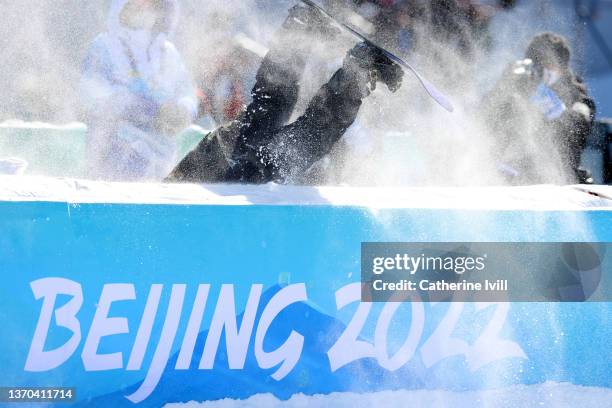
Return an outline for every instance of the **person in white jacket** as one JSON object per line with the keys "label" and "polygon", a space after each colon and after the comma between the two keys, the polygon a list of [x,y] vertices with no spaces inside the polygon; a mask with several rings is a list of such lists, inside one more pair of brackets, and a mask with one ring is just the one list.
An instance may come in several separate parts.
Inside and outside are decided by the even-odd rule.
{"label": "person in white jacket", "polygon": [[178,15],[178,5],[175,0],[114,0],[111,5],[106,32],[97,36],[91,45],[83,65],[81,91],[88,130],[88,160],[89,176],[97,179],[127,181],[160,181],[176,163],[176,137],[195,117],[197,110],[196,92],[181,56],[169,39],[177,23]]}

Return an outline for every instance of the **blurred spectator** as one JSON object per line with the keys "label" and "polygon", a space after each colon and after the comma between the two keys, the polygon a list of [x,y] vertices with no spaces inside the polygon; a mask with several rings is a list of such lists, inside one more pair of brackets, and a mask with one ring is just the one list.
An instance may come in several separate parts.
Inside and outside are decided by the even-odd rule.
{"label": "blurred spectator", "polygon": [[[533,38],[526,51],[525,60],[516,62],[509,67],[492,92],[484,101],[485,107],[488,111],[488,123],[501,143],[500,155],[505,173],[510,175],[514,182],[524,184],[559,182],[588,182],[590,177],[586,170],[579,168],[582,151],[592,129],[595,112],[595,103],[589,96],[586,86],[572,71],[569,66],[571,54],[568,43],[562,36],[552,33],[542,33]],[[568,174],[550,174],[545,172],[547,162],[559,162],[558,169]]]}
{"label": "blurred spectator", "polygon": [[83,66],[81,86],[83,103],[86,110],[86,121],[89,127],[88,142],[88,163],[92,177],[116,180],[161,180],[175,164],[176,144],[175,136],[193,120],[197,109],[195,90],[187,72],[181,56],[169,39],[176,25],[178,17],[178,5],[173,0],[112,0],[107,30],[93,41]]}
{"label": "blurred spectator", "polygon": [[28,162],[20,158],[16,158],[10,157],[12,158],[0,158],[0,175],[23,175],[26,170],[28,166]]}
{"label": "blurred spectator", "polygon": [[203,69],[197,73],[196,82],[198,87],[200,102],[198,117],[203,118],[210,117],[214,127],[228,123],[236,119],[242,111],[247,102],[247,93],[244,78],[246,70],[252,65],[248,60],[248,56],[233,44],[229,44],[225,53],[217,57],[214,65],[203,61],[201,65]]}
{"label": "blurred spectator", "polygon": [[405,53],[413,51],[415,47],[430,48],[432,43],[439,43],[451,48],[464,57],[471,57],[476,47],[487,48],[490,44],[489,23],[497,12],[514,6],[515,2],[495,2],[491,4],[486,4],[480,1],[470,0],[378,0],[374,2],[361,2],[361,9],[365,4],[376,5],[378,10],[374,18],[379,41],[396,50]]}

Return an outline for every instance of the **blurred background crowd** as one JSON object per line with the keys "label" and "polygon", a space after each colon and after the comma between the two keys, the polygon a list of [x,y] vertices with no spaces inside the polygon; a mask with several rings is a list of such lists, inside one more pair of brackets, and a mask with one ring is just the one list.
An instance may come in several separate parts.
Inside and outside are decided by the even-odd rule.
{"label": "blurred background crowd", "polygon": [[[24,121],[54,123],[84,122],[88,125],[87,148],[92,177],[111,179],[161,180],[175,161],[176,146],[160,144],[151,134],[176,135],[193,123],[208,131],[236,119],[249,101],[256,71],[274,34],[294,0],[165,1],[145,0],[111,0],[84,2],[73,0],[25,0],[2,5],[0,32],[4,59],[0,72],[0,122]],[[561,132],[573,151],[565,158],[577,178],[533,177],[524,174],[554,172],[559,169],[530,169],[524,164],[521,176],[508,160],[523,162],[527,148],[498,159],[493,164],[472,160],[478,167],[456,175],[470,184],[497,182],[478,176],[477,172],[501,174],[499,181],[515,178],[516,183],[577,181],[612,182],[612,157],[607,118],[612,115],[612,0],[320,0],[320,4],[385,47],[415,64],[465,109],[459,109],[463,119],[449,125],[458,138],[433,141],[424,136],[406,149],[419,150],[445,164],[456,146],[471,144],[479,146],[461,160],[450,160],[460,169],[473,157],[481,157],[487,137],[469,139],[474,133],[495,134],[497,150],[507,150],[507,144],[529,145],[530,129],[516,127],[517,114],[508,102],[519,81],[510,85],[502,78],[538,76],[533,92],[526,95],[549,120],[557,119],[556,104],[589,119],[588,129],[574,121]],[[408,87],[407,108],[398,114],[398,100],[380,102],[367,111],[347,135],[346,144],[352,146],[351,158],[363,150],[371,158],[374,128],[392,135],[414,125],[428,134],[443,134],[433,123],[445,117],[426,104],[415,88]],[[541,32],[557,32],[569,54],[553,63],[559,68],[548,81],[546,90],[554,89],[564,71],[571,72],[570,85],[580,94],[565,101],[561,90],[551,99],[540,87],[546,63],[537,64],[538,54],[528,55],[533,36]],[[401,169],[388,154],[389,169],[376,165],[386,178],[402,170],[407,184],[426,179],[428,183],[444,184],[449,177],[434,166],[417,174],[418,160],[412,157],[410,170]],[[322,80],[344,56],[344,51],[322,50],[306,78],[305,95],[320,86]],[[135,149],[109,148],[109,116],[99,114],[111,110],[129,112],[131,119],[147,124],[130,130],[112,128]],[[314,177],[320,182],[342,182],[347,170],[355,180],[357,172],[351,165],[367,170],[358,179],[377,184],[364,158],[352,164],[344,151],[341,170],[321,164],[325,177]],[[120,84],[106,79],[104,71],[125,65]],[[549,161],[547,148],[538,146],[528,161]],[[148,2],[161,14],[147,22],[141,11]],[[134,81],[134,75],[161,82],[154,93],[148,91],[146,81]],[[162,33],[163,37],[140,37],[123,28]],[[141,156],[158,156],[165,165],[151,167]],[[125,162],[125,167],[107,166],[108,160]],[[514,135],[495,128],[494,124],[513,129]],[[587,160],[591,175],[579,162]],[[478,115],[478,124],[465,118]],[[128,90],[126,95],[118,96],[119,88]],[[578,126],[584,135],[575,135]],[[132,150],[146,153],[133,156]]]}

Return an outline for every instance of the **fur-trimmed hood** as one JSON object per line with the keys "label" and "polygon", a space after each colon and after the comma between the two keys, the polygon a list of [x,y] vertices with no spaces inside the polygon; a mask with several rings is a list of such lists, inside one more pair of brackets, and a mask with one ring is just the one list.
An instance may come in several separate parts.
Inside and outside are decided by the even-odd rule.
{"label": "fur-trimmed hood", "polygon": [[[166,36],[170,36],[175,32],[179,17],[179,4],[177,0],[162,0],[163,6],[163,15],[157,23],[156,26],[156,32],[166,34]],[[123,9],[130,0],[113,0],[111,4],[107,22],[107,29],[111,34],[119,32],[122,28],[119,17]]]}

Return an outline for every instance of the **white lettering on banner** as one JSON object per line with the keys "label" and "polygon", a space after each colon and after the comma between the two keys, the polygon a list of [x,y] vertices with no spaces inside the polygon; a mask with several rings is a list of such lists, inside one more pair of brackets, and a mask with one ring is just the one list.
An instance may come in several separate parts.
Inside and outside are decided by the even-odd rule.
{"label": "white lettering on banner", "polygon": [[[509,358],[527,358],[521,347],[514,341],[500,337],[506,324],[510,303],[475,303],[476,312],[495,306],[492,317],[478,338],[471,345],[462,339],[452,337],[464,309],[464,303],[450,303],[445,315],[417,353],[424,331],[426,318],[424,305],[415,292],[411,303],[393,302],[383,304],[380,315],[376,317],[373,341],[368,341],[362,332],[372,311],[372,303],[361,302],[361,283],[353,283],[336,290],[335,297],[338,311],[355,302],[356,310],[344,330],[327,352],[332,373],[355,361],[368,358],[375,359],[381,367],[389,371],[397,371],[420,354],[424,367],[429,368],[441,361],[459,355],[465,358],[469,370],[473,372],[492,362]],[[214,368],[222,333],[224,334],[228,369],[243,370],[254,333],[253,352],[258,365],[263,371],[278,367],[270,376],[279,382],[292,372],[301,359],[306,334],[292,330],[283,344],[272,350],[265,350],[264,343],[270,329],[283,311],[294,304],[308,301],[306,285],[302,283],[287,286],[279,290],[263,308],[256,329],[255,325],[264,285],[252,284],[238,328],[234,285],[228,284],[221,286],[202,351],[198,369],[209,370]],[[156,346],[143,382],[137,390],[126,398],[135,403],[145,401],[157,387],[165,370],[175,344],[180,345],[175,370],[186,370],[190,368],[210,292],[210,284],[199,284],[191,309],[184,307],[188,287],[184,284],[172,284],[170,297],[157,344],[151,339],[156,321],[164,285],[154,283],[150,288],[125,370],[141,371],[149,344]],[[43,372],[58,368],[72,357],[81,342],[81,324],[77,316],[83,304],[83,293],[80,283],[60,278],[46,278],[31,282],[30,286],[36,300],[42,299],[42,306],[25,365],[25,372]],[[113,303],[136,301],[136,292],[133,284],[107,284],[103,287],[81,356],[85,371],[111,370],[124,368],[122,351],[106,354],[97,353],[100,343],[104,337],[129,335],[128,317],[109,317]],[[396,336],[390,337],[392,320],[401,321],[397,313],[401,306],[410,308],[411,315],[405,340],[393,355],[389,355],[388,345],[390,338],[395,344]],[[44,351],[47,340],[55,335],[56,327],[69,330],[72,335],[64,344],[53,350]],[[191,310],[182,341],[175,341],[184,309]],[[56,310],[56,302],[59,295],[70,295],[70,300]],[[429,307],[439,307],[432,303]]]}
{"label": "white lettering on banner", "polygon": [[179,370],[188,370],[190,366],[196,342],[200,329],[202,320],[206,306],[207,301],[210,288],[210,285],[206,284],[200,284],[198,289],[183,341],[177,360],[176,369]]}
{"label": "white lettering on banner", "polygon": [[161,297],[163,285],[157,284],[151,285],[151,287],[142,318],[127,366],[127,370],[141,370],[143,360],[149,343]]}
{"label": "white lettering on banner", "polygon": [[[25,371],[36,372],[42,372],[54,369],[62,365],[76,350],[81,340],[80,324],[76,316],[83,303],[83,296],[81,285],[73,281],[59,278],[47,278],[33,281],[30,285],[36,300],[43,298],[42,308],[25,365]],[[65,305],[55,310],[55,322],[57,326],[68,329],[72,334],[71,338],[62,346],[50,351],[43,351],[49,330],[57,295],[67,295],[72,297]]]}
{"label": "white lettering on banner", "polygon": [[362,331],[371,309],[372,303],[361,302],[361,283],[354,283],[344,287],[336,292],[336,303],[338,311],[351,303],[359,302],[356,312],[344,331],[328,352],[331,370],[335,372],[340,368],[359,359],[375,357],[380,366],[390,371],[396,371],[407,363],[414,355],[423,331],[425,319],[423,305],[420,301],[412,301],[412,315],[410,331],[405,342],[392,358],[387,355],[387,341],[389,326],[394,315],[402,303],[398,302],[386,303],[376,324],[374,345],[358,339]]}
{"label": "white lettering on banner", "polygon": [[496,308],[489,323],[484,329],[481,335],[475,342],[467,354],[467,361],[471,370],[475,371],[487,364],[496,361],[509,358],[518,358],[527,359],[525,352],[516,342],[499,337],[505,324],[510,308],[510,303],[498,302],[496,303],[475,303],[476,310],[483,310],[492,306]]}
{"label": "white lettering on banner", "polygon": [[256,315],[257,310],[263,287],[263,285],[253,285],[249,297],[245,311],[241,323],[240,332],[237,328],[234,294],[234,285],[223,285],[219,297],[208,334],[199,367],[201,369],[212,369],[214,365],[216,355],[221,336],[223,330],[225,331],[226,349],[228,364],[230,369],[243,369]]}
{"label": "white lettering on banner", "polygon": [[285,343],[272,352],[265,352],[263,349],[263,343],[267,332],[273,321],[283,309],[294,303],[307,301],[307,295],[304,283],[285,287],[272,298],[264,310],[261,317],[256,334],[255,343],[255,355],[260,367],[264,369],[275,367],[280,364],[279,369],[271,375],[275,380],[279,381],[289,374],[301,357],[304,341],[304,337],[296,332],[292,331]]}
{"label": "white lettering on banner", "polygon": [[[428,368],[445,359],[458,355],[467,355],[469,348],[468,342],[451,336],[461,316],[464,306],[464,302],[451,302],[448,311],[433,333],[423,345],[420,351],[424,365]],[[441,303],[430,303],[432,307]]]}
{"label": "white lettering on banner", "polygon": [[112,303],[116,301],[136,300],[134,285],[128,284],[111,284],[104,286],[89,333],[85,342],[82,353],[82,360],[86,371],[103,371],[123,368],[123,357],[121,352],[102,355],[97,353],[98,347],[102,338],[108,336],[128,333],[129,331],[127,318],[119,317],[109,318],[108,315]]}
{"label": "white lettering on banner", "polygon": [[407,303],[394,302],[386,303],[377,322],[375,333],[375,347],[377,360],[380,366],[390,371],[395,371],[399,369],[409,362],[413,357],[423,333],[425,320],[423,303],[419,301],[413,301],[409,304],[412,308],[412,312],[410,330],[405,342],[396,353],[393,357],[388,356],[387,347],[387,339],[390,325],[393,317],[401,305],[406,305]]}
{"label": "white lettering on banner", "polygon": [[157,386],[168,361],[179,324],[186,289],[186,285],[183,284],[179,285],[173,285],[169,305],[159,341],[151,364],[144,381],[134,393],[126,397],[131,401],[135,403],[141,402],[149,396],[154,391]]}
{"label": "white lettering on banner", "polygon": [[336,302],[337,310],[341,310],[349,304],[359,302],[355,313],[345,329],[336,342],[330,349],[327,354],[329,359],[332,372],[336,371],[340,368],[354,361],[365,358],[375,357],[376,353],[373,345],[358,338],[364,326],[371,309],[372,303],[361,302],[361,283],[357,282],[346,286],[336,292]]}
{"label": "white lettering on banner", "polygon": [[495,311],[489,322],[475,342],[471,345],[464,341],[451,336],[461,316],[466,303],[460,302],[452,302],[447,313],[432,335],[421,348],[421,353],[424,365],[428,368],[445,359],[459,355],[464,356],[471,371],[473,372],[492,362],[510,358],[518,358],[527,359],[525,352],[516,342],[501,337],[501,332],[507,320],[507,316],[510,309],[510,304],[505,302],[491,303],[474,303],[476,311],[484,310],[489,307],[495,307]]}

